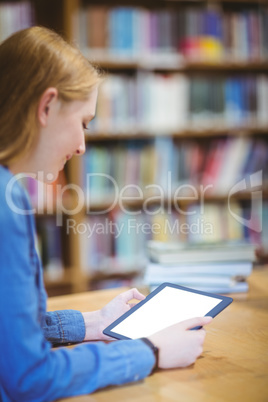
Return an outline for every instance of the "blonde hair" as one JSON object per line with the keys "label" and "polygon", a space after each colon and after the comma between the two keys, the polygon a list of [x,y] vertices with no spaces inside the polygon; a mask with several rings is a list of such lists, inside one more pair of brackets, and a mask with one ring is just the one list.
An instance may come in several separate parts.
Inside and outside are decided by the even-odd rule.
{"label": "blonde hair", "polygon": [[45,90],[50,87],[55,87],[58,91],[59,99],[63,102],[69,102],[75,100],[86,100],[92,90],[101,81],[101,74],[81,53],[78,49],[69,44],[53,31],[37,26],[17,32],[4,41],[0,46],[0,164],[7,166],[31,148],[38,134],[37,110],[39,101]]}

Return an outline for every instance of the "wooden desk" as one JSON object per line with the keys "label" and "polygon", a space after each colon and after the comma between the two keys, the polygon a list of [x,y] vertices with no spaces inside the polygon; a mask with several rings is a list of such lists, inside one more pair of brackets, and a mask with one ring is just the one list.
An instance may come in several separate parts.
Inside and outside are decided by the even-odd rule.
{"label": "wooden desk", "polygon": [[[120,401],[127,402],[167,402],[171,401],[194,402],[268,402],[268,267],[255,269],[249,280],[250,289],[248,294],[233,294],[234,302],[207,327],[207,334],[202,355],[195,364],[188,368],[160,371],[140,382],[119,387],[111,387],[98,391],[93,394],[68,399],[68,401],[87,402],[116,402]],[[117,294],[125,289],[116,290],[98,291],[74,295],[55,297],[48,300],[48,310],[71,308],[88,311],[100,308]]]}

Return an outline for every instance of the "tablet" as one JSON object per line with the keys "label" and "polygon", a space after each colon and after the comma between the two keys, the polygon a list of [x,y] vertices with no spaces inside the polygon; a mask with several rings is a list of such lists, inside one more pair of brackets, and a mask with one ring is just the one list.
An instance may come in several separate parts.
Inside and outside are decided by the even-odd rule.
{"label": "tablet", "polygon": [[190,318],[205,316],[209,316],[214,317],[229,305],[233,300],[232,298],[220,295],[204,292],[181,286],[169,283],[163,283],[146,297],[145,299],[133,307],[106,328],[102,333],[117,339],[135,339],[143,337],[147,337],[169,326]]}

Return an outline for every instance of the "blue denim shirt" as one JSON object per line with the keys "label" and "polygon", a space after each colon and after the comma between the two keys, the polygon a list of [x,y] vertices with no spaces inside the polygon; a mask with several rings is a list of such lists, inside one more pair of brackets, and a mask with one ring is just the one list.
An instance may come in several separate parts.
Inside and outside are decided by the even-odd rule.
{"label": "blue denim shirt", "polygon": [[15,179],[8,169],[0,165],[0,355],[0,401],[36,401],[50,401],[60,398],[88,393],[105,386],[124,383],[141,379],[145,377],[150,373],[154,363],[154,357],[152,352],[141,340],[117,341],[106,344],[101,342],[81,344],[72,349],[63,348],[51,349],[51,343],[79,342],[83,340],[85,335],[85,326],[82,314],[74,310],[66,310],[46,313],[46,297],[39,258],[35,248],[35,228],[34,219],[31,214],[25,215],[20,214],[16,209],[27,210],[31,209],[27,196],[21,186],[15,180],[7,194],[6,187]]}

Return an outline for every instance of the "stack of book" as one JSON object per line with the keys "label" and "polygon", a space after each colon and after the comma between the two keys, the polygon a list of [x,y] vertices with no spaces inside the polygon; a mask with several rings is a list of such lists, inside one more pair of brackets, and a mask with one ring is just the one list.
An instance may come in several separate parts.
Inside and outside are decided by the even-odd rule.
{"label": "stack of book", "polygon": [[152,290],[164,282],[169,282],[209,292],[220,293],[247,292],[248,288],[247,278],[251,274],[255,257],[255,245],[246,243],[232,243],[228,242],[224,243],[207,244],[188,244],[168,243],[149,241],[147,249],[150,260],[145,271],[144,282]]}

